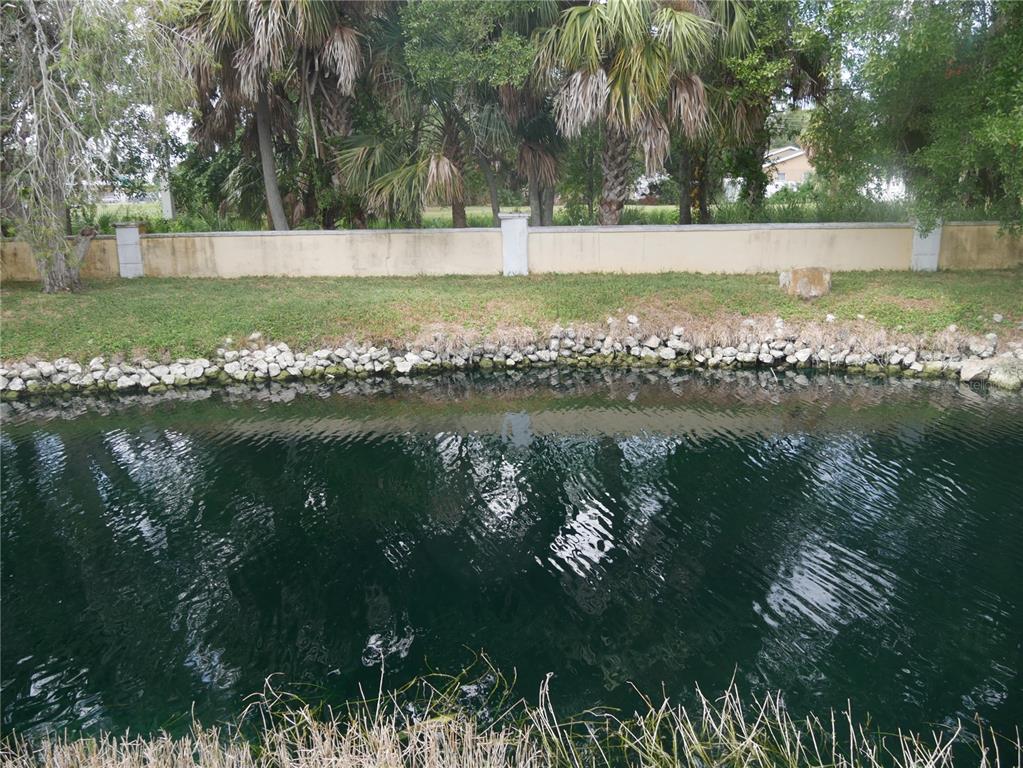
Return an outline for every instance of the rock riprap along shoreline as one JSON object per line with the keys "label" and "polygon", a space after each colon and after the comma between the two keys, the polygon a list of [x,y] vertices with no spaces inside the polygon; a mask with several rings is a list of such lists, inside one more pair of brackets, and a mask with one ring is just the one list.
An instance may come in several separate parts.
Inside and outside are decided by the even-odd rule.
{"label": "rock riprap along shoreline", "polygon": [[966,382],[985,382],[1010,391],[1023,388],[1023,341],[1000,343],[996,333],[928,347],[921,344],[866,342],[843,330],[830,337],[818,329],[808,333],[776,320],[772,329],[755,331],[753,321],[744,321],[733,337],[748,339],[731,345],[698,343],[707,333],[689,333],[680,325],[661,335],[640,332],[637,318],[631,314],[618,332],[555,326],[543,341],[526,343],[458,343],[437,333],[432,343],[403,345],[402,349],[355,343],[298,352],[282,341],[266,345],[256,332],[243,345],[226,344],[210,358],[186,358],[167,363],[142,358],[129,363],[97,356],[84,364],[64,357],[51,362],[28,359],[0,366],[0,396],[7,401],[34,395],[144,391],[153,393],[199,385],[393,376],[404,376],[449,370],[523,369],[537,367],[620,368],[822,370],[893,376],[947,377]]}

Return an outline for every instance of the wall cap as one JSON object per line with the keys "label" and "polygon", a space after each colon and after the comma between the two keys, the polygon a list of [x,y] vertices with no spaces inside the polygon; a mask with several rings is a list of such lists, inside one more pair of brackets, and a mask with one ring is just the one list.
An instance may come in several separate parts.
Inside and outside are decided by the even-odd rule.
{"label": "wall cap", "polygon": [[[0,242],[14,244],[19,243],[23,243],[27,242],[16,237],[4,237],[0,238]],[[93,241],[100,240],[115,240],[116,235],[112,234],[98,234],[93,237]],[[78,235],[66,235],[64,239],[71,240],[75,240]]]}
{"label": "wall cap", "polygon": [[325,230],[292,230],[284,231],[262,230],[159,233],[141,234],[143,239],[188,237],[257,237],[328,236],[361,236],[403,234],[422,235],[426,234],[475,233],[487,233],[500,234],[500,227],[468,227],[466,228],[431,228],[409,229],[347,229]]}
{"label": "wall cap", "polygon": [[590,232],[594,233],[633,232],[641,232],[734,231],[811,230],[886,229],[913,229],[914,225],[907,222],[828,222],[824,223],[732,224],[655,225],[568,226],[534,227],[530,229],[530,234],[548,232]]}
{"label": "wall cap", "polygon": [[[660,232],[683,231],[737,231],[783,229],[838,229],[913,228],[913,224],[906,222],[828,222],[822,223],[761,224],[659,225],[575,226],[558,226],[530,227],[530,234],[541,233],[586,232],[619,232],[651,231]],[[313,236],[365,236],[377,234],[446,234],[454,232],[491,233],[497,234],[501,231],[499,227],[471,227],[465,228],[377,229],[353,230],[292,230],[284,232],[265,230],[198,232],[140,233],[141,239],[193,237]],[[1000,226],[998,221],[946,221],[942,226]],[[116,236],[112,234],[97,234],[93,240],[113,240]],[[5,243],[23,242],[16,236],[0,238]],[[499,216],[529,216],[512,213]]]}

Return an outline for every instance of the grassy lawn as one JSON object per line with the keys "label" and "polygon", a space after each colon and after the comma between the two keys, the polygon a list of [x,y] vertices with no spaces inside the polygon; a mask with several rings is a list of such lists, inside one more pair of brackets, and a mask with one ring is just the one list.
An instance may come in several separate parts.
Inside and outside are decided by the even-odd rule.
{"label": "grassy lawn", "polygon": [[[553,275],[518,278],[488,277],[166,279],[149,278],[92,282],[80,294],[47,296],[34,284],[6,283],[1,290],[0,356],[4,358],[71,356],[82,360],[98,354],[169,353],[174,356],[209,354],[226,335],[240,340],[254,331],[299,346],[352,339],[382,341],[408,339],[438,323],[486,333],[496,330],[529,328],[545,333],[554,322],[603,324],[609,315],[638,314],[642,320],[693,317],[715,320],[735,315],[780,316],[790,321],[821,320],[830,312],[840,320],[855,320],[858,314],[882,327],[917,334],[940,331],[955,322],[963,332],[1010,331],[1023,317],[1023,270],[927,274],[863,272],[835,274],[832,294],[811,304],[781,294],[775,275]],[[1001,326],[992,322],[994,312],[1006,316]]]}

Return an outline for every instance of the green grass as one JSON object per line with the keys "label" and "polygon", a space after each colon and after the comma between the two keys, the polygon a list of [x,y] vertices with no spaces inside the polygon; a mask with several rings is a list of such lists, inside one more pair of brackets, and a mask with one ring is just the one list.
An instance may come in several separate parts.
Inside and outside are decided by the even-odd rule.
{"label": "green grass", "polygon": [[[43,295],[35,283],[5,283],[0,294],[0,355],[4,358],[71,356],[82,360],[98,354],[169,353],[176,356],[210,354],[226,335],[238,340],[257,330],[267,337],[302,346],[350,339],[384,341],[408,339],[435,322],[484,333],[524,327],[545,333],[555,322],[603,324],[609,315],[638,314],[643,321],[669,323],[684,317],[715,321],[734,315],[780,316],[789,321],[823,320],[828,312],[843,320],[855,320],[859,313],[882,328],[920,334],[940,331],[955,322],[963,332],[1005,331],[1023,319],[1023,270],[927,274],[887,272],[837,273],[831,295],[808,304],[780,292],[775,275],[702,275],[682,273],[652,275],[584,274],[519,277],[293,278],[191,279],[149,278],[93,282],[77,295]],[[1006,316],[1000,327],[990,319],[995,312]]]}
{"label": "green grass", "polygon": [[96,206],[97,215],[109,214],[116,217],[118,221],[130,221],[137,218],[151,218],[162,217],[162,206],[159,201],[152,202],[101,203]]}

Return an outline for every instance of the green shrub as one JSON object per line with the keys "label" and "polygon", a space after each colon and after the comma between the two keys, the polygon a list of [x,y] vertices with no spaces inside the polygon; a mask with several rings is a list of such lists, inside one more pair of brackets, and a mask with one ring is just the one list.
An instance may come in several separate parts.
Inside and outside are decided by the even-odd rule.
{"label": "green shrub", "polygon": [[627,225],[671,225],[679,223],[677,210],[658,207],[641,207],[626,207],[622,213],[620,224]]}

